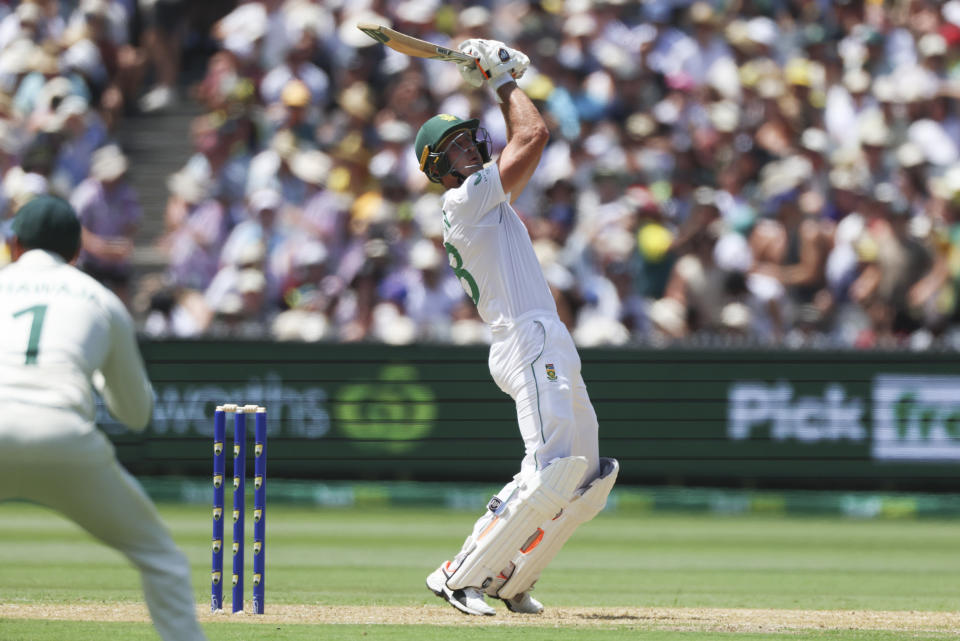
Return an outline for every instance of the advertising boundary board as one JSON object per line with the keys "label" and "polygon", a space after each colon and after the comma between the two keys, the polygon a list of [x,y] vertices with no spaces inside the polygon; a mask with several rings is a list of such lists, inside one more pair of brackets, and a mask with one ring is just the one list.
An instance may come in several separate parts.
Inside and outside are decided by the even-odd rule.
{"label": "advertising boundary board", "polygon": [[[621,459],[620,483],[899,491],[960,491],[960,358],[948,353],[923,353],[668,349],[581,349],[584,377],[600,422],[601,454]],[[271,473],[278,477],[310,479],[501,482],[515,473],[523,453],[516,425],[514,403],[495,386],[487,369],[487,348],[428,345],[401,347],[355,344],[200,341],[144,341],[141,346],[157,396],[152,422],[142,434],[123,431],[100,406],[97,421],[115,443],[120,460],[135,474],[209,475],[213,409],[217,403],[258,403],[271,411]]]}

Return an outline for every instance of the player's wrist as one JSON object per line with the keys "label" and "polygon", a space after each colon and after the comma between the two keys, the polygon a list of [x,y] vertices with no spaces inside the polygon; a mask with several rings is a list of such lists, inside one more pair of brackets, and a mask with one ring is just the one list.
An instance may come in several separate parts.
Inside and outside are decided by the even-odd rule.
{"label": "player's wrist", "polygon": [[489,79],[488,83],[498,103],[503,103],[505,99],[501,92],[506,93],[507,89],[503,89],[511,85],[515,86],[515,82],[512,76],[508,73],[504,73],[500,75]]}

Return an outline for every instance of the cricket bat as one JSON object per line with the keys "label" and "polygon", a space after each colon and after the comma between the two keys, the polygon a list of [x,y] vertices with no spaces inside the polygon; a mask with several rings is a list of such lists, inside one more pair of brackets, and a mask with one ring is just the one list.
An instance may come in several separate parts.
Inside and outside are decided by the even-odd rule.
{"label": "cricket bat", "polygon": [[475,59],[465,53],[443,47],[397,31],[387,27],[370,23],[361,23],[356,26],[362,31],[375,40],[401,53],[411,56],[471,65],[476,64]]}

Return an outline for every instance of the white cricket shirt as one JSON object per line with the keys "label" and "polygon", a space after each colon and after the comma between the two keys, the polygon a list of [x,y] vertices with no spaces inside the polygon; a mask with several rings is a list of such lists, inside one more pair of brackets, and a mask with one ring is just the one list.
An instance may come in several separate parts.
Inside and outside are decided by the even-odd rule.
{"label": "white cricket shirt", "polygon": [[[133,322],[123,304],[115,295],[92,278],[65,262],[55,254],[40,250],[29,250],[16,262],[0,270],[0,405],[22,408],[32,406],[66,410],[83,418],[70,430],[92,431],[95,413],[94,372],[102,373],[102,393],[108,408],[117,419],[133,429],[145,428],[152,410],[152,390],[137,346]],[[41,424],[20,426],[38,436],[55,428]]]}
{"label": "white cricket shirt", "polygon": [[489,162],[483,169],[469,176],[460,187],[449,190],[442,196],[443,240],[450,264],[467,294],[477,306],[480,316],[494,331],[509,328],[522,316],[536,312],[556,316],[556,306],[533,248],[527,229],[509,203],[508,195],[504,193],[497,165]]}

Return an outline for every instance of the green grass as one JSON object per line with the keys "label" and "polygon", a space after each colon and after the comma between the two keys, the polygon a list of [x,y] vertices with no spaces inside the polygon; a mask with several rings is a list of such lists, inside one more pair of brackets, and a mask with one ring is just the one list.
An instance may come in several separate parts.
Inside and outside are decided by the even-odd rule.
{"label": "green grass", "polygon": [[[537,584],[536,596],[548,606],[655,606],[739,608],[956,611],[960,598],[960,524],[954,521],[869,521],[743,516],[604,514],[578,531]],[[402,509],[364,510],[270,506],[267,527],[267,603],[337,605],[415,605],[439,603],[422,585],[425,575],[457,550],[476,515],[438,510]],[[20,503],[0,503],[0,603],[57,603],[142,602],[138,576],[118,553],[98,544],[71,523],[44,509]],[[761,641],[766,639],[868,641],[957,638],[946,634],[834,630],[760,634],[656,630],[644,622],[605,629],[586,628],[385,626],[253,625],[224,621],[203,624],[212,641],[259,639],[392,639],[602,639]],[[157,638],[149,624],[0,620],[0,641],[101,641],[106,636],[133,641]],[[193,582],[198,603],[209,602],[210,518],[205,505],[161,505],[161,513],[193,566]]]}
{"label": "green grass", "polygon": [[[354,625],[324,626],[321,634],[315,625],[256,626],[224,623],[204,626],[211,641],[249,641],[254,638],[275,641],[411,641],[490,641],[494,639],[521,639],[525,641],[627,641],[700,641],[704,639],[715,641],[943,641],[957,637],[949,634],[906,634],[902,632],[846,631],[824,631],[771,634],[744,634],[713,632],[642,631],[628,628],[611,630],[540,628],[512,628],[475,627],[465,628],[426,626]],[[126,641],[156,641],[157,637],[149,624],[129,624],[51,621],[44,622],[8,621],[0,620],[0,629],[3,641],[104,641],[105,636]]]}

